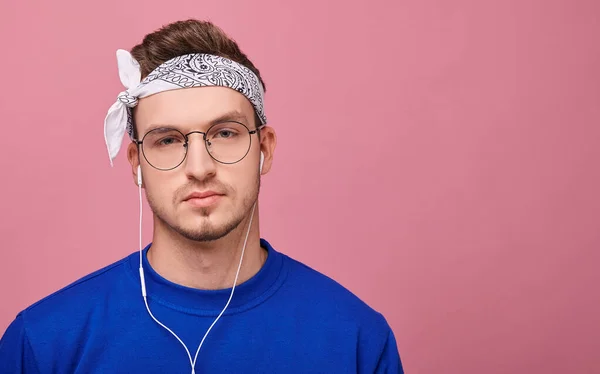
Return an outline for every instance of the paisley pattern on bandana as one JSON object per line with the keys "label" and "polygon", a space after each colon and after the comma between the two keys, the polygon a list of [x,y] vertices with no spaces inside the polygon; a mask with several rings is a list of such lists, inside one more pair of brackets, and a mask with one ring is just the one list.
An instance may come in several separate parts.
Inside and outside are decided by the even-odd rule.
{"label": "paisley pattern on bandana", "polygon": [[192,54],[182,55],[169,60],[159,66],[140,82],[140,65],[127,50],[117,50],[117,58],[120,80],[127,89],[119,94],[116,101],[110,108],[105,118],[104,127],[105,140],[111,162],[119,152],[124,134],[128,133],[133,140],[133,121],[132,112],[140,99],[163,91],[186,88],[210,86],[218,86],[227,87],[237,91],[245,96],[251,103],[258,118],[264,126],[267,122],[263,104],[264,88],[256,75],[248,68],[236,62],[224,57],[206,54]]}
{"label": "paisley pattern on bandana", "polygon": [[[245,95],[253,106],[262,123],[266,123],[262,98],[263,94],[261,83],[252,71],[244,66],[226,58],[214,55],[198,54],[190,54],[176,57],[162,64],[141,81],[141,85],[147,85],[157,80],[163,81],[181,88],[186,88],[210,86],[221,86],[233,89]],[[131,120],[128,120],[128,134],[132,134]],[[128,97],[119,98],[124,102]]]}

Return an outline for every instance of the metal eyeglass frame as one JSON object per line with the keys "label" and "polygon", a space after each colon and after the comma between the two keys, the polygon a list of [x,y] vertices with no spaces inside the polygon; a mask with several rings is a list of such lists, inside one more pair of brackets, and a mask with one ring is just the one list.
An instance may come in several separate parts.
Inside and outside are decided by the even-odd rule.
{"label": "metal eyeglass frame", "polygon": [[[134,139],[133,141],[142,151],[143,156],[150,166],[158,170],[165,171],[173,170],[181,165],[185,160],[187,158],[189,141],[189,135],[196,133],[202,134],[202,135],[207,152],[212,159],[222,164],[234,164],[244,159],[250,151],[252,143],[252,136],[250,135],[256,134],[266,126],[264,123],[252,131],[244,124],[240,122],[232,120],[216,123],[209,127],[206,132],[198,131],[192,131],[184,135],[181,131],[172,127],[172,130],[176,131],[184,137],[185,141],[182,146],[185,148],[185,153],[181,161],[174,167],[165,169],[154,166],[147,158],[144,151],[143,142],[146,136],[154,130],[147,132],[141,140]],[[208,132],[215,126],[221,125],[230,122],[236,123],[242,125],[248,132],[250,140],[248,148],[243,156],[235,162],[223,162],[215,158],[211,153],[208,147],[209,147],[208,141],[206,138]]]}

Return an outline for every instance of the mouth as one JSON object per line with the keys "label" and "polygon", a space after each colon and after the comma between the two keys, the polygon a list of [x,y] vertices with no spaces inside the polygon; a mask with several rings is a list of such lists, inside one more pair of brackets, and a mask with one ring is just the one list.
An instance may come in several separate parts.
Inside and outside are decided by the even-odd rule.
{"label": "mouth", "polygon": [[204,207],[208,207],[218,202],[225,195],[212,191],[208,191],[204,192],[195,192],[188,195],[183,201],[195,207],[203,208]]}

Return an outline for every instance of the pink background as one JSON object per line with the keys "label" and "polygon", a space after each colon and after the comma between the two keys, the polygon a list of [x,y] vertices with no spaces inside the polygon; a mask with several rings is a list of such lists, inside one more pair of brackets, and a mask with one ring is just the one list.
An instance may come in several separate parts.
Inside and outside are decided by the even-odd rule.
{"label": "pink background", "polygon": [[[261,200],[262,232],[277,248],[338,280],[387,317],[395,332],[406,373],[600,373],[600,251],[600,146],[599,1],[364,0],[356,1],[96,1],[9,1],[0,4],[1,137],[0,332],[4,330],[19,310],[72,281],[137,249],[137,196],[124,153],[110,169],[102,133],[103,116],[122,88],[117,77],[115,49],[132,47],[146,33],[173,20],[191,17],[212,19],[238,41],[264,75],[267,85],[267,113],[280,138],[273,172],[265,177]],[[146,219],[145,240],[152,227]]]}

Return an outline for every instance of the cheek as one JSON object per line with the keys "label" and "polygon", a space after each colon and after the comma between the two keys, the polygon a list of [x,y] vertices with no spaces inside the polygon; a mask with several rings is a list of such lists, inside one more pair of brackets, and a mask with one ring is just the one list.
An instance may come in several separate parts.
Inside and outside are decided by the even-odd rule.
{"label": "cheek", "polygon": [[250,168],[237,168],[222,174],[221,177],[217,176],[217,178],[223,183],[229,186],[234,197],[238,197],[245,196],[255,191],[257,183],[258,174],[258,170],[255,171]]}
{"label": "cheek", "polygon": [[157,204],[163,206],[170,205],[173,201],[174,195],[178,187],[174,181],[169,178],[165,178],[165,176],[160,176],[152,175],[152,177],[146,180],[145,186],[146,190],[146,194],[152,199],[153,204]]}
{"label": "cheek", "polygon": [[241,177],[239,183],[243,185],[242,195],[246,195],[254,194],[257,192],[258,184],[260,176],[258,170],[250,169],[247,169],[243,175],[243,179]]}

